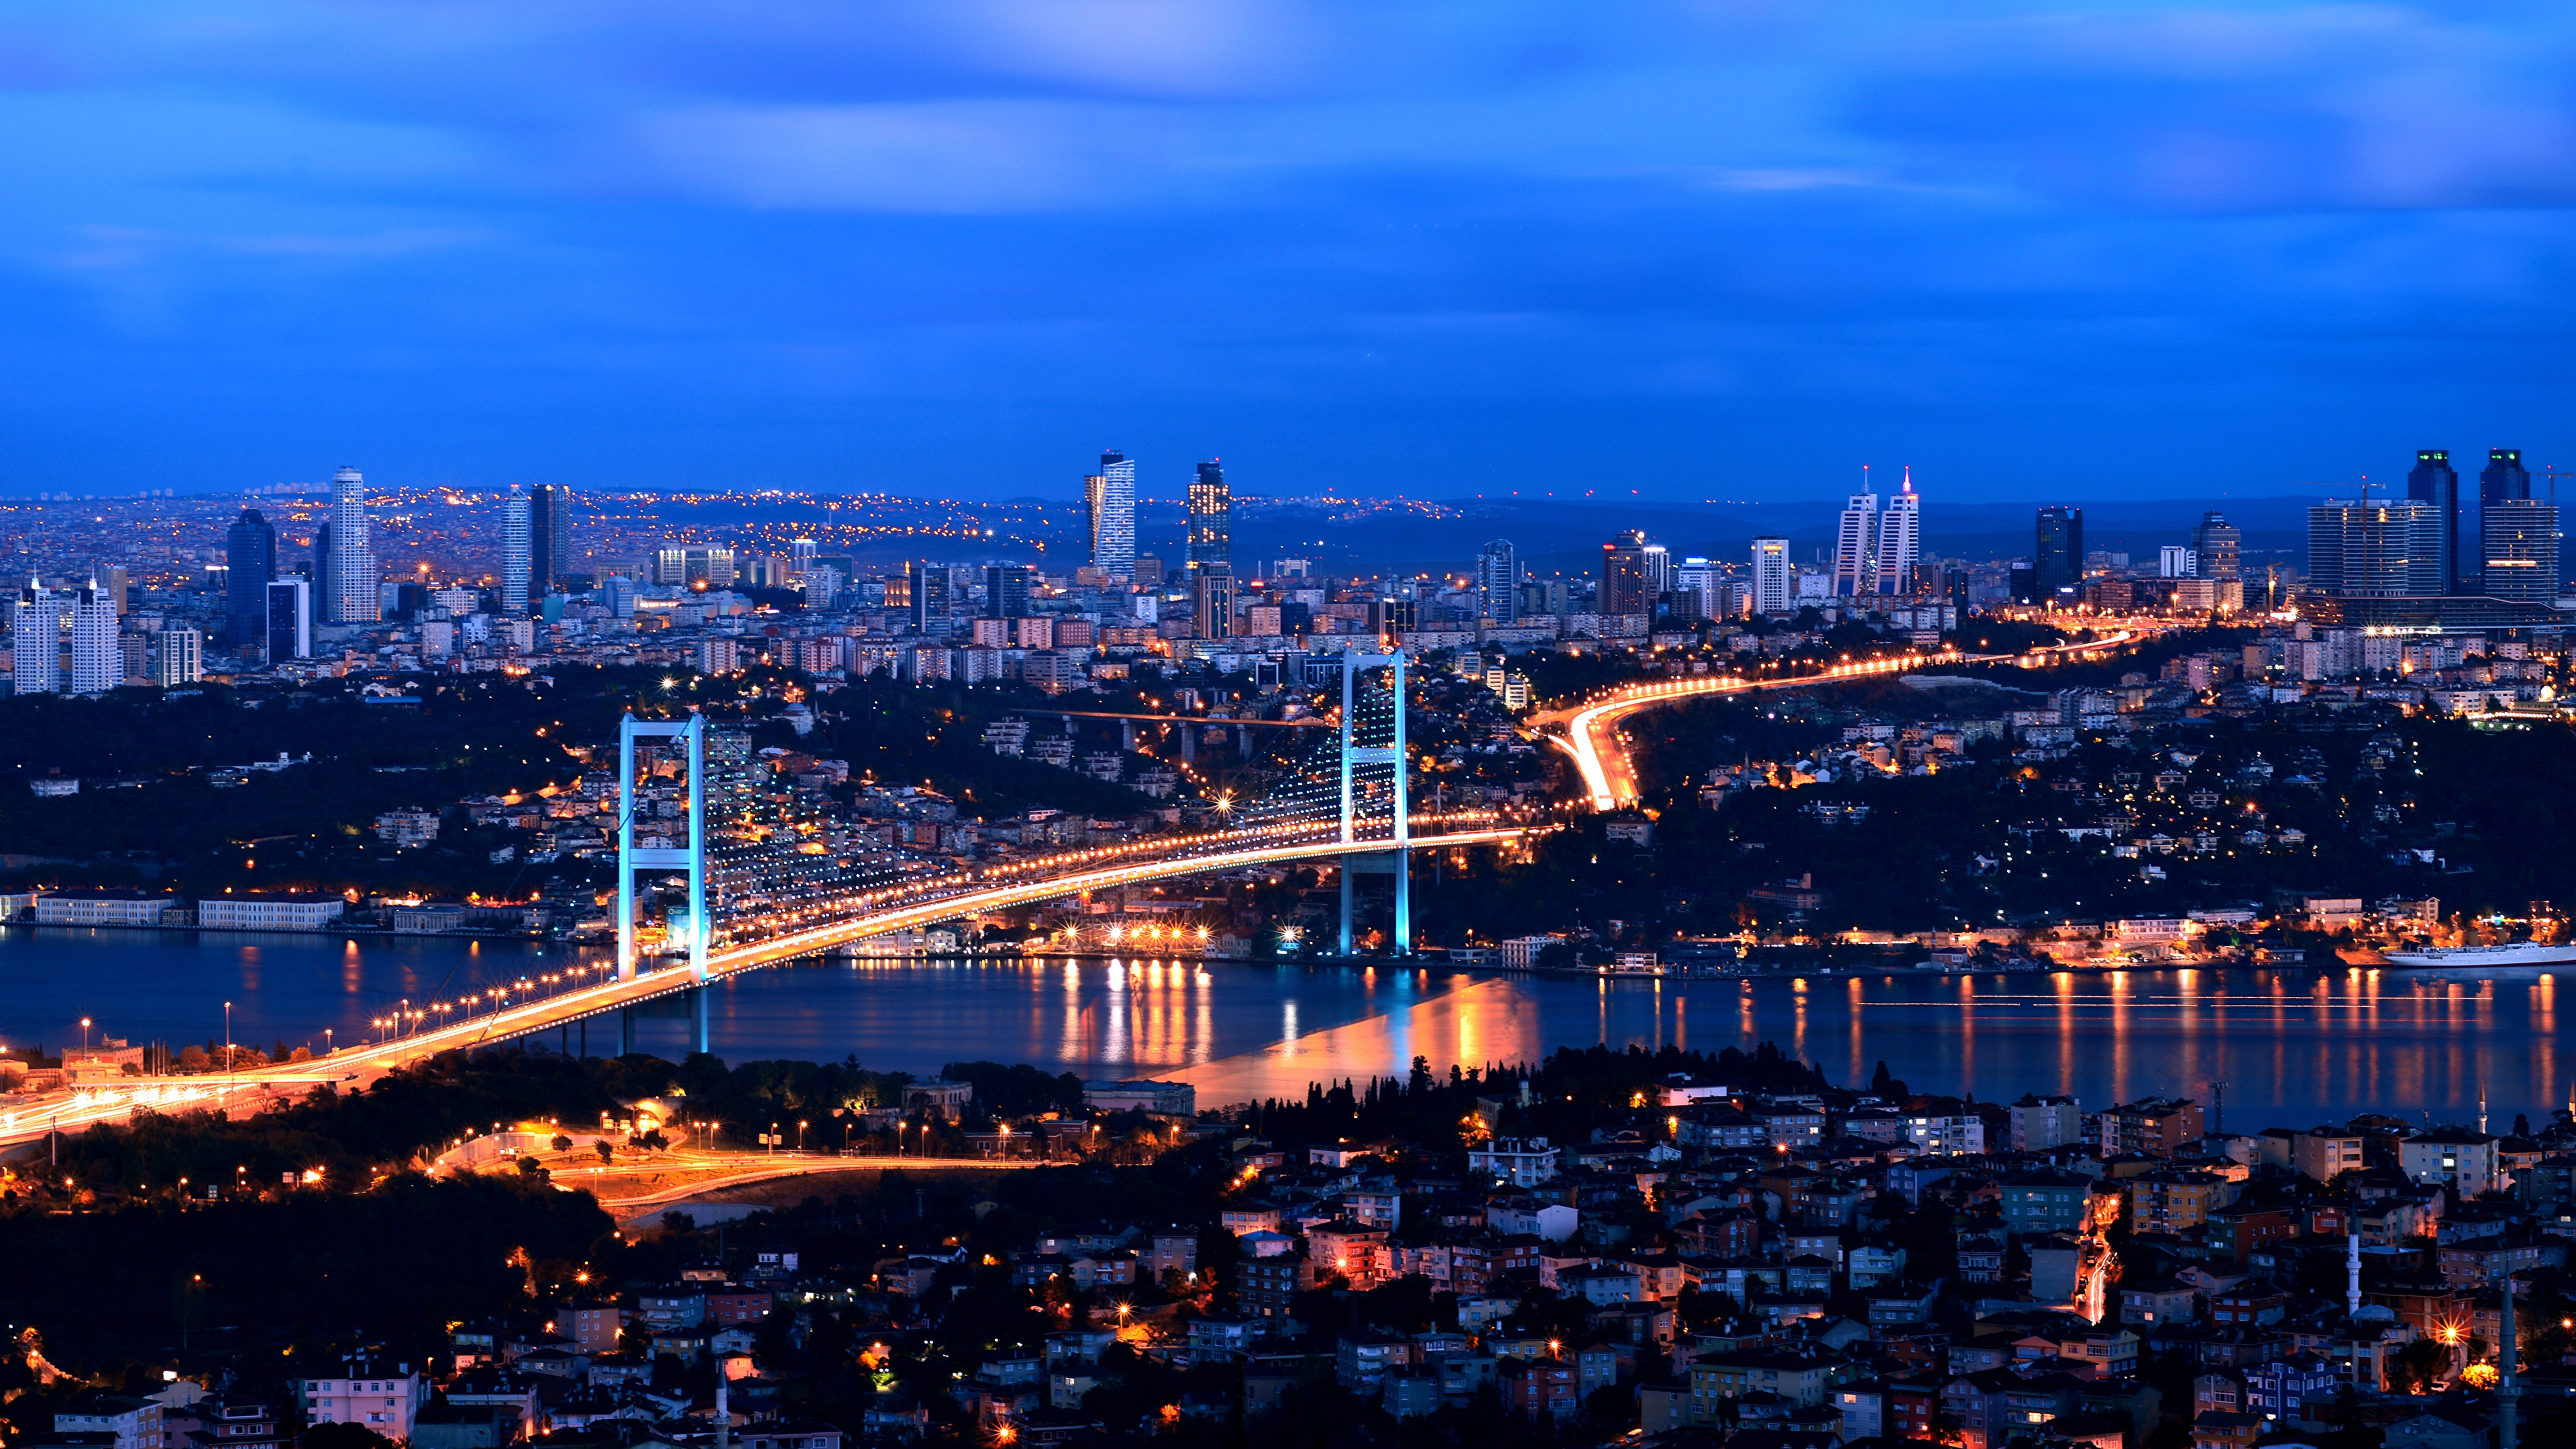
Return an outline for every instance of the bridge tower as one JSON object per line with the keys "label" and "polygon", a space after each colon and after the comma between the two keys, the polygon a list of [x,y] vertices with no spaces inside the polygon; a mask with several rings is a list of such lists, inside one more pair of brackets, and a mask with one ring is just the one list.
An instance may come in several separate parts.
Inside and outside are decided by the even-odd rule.
{"label": "bridge tower", "polygon": [[[1406,658],[1401,647],[1385,653],[1344,650],[1339,770],[1340,841],[1346,845],[1357,845],[1354,766],[1391,764],[1393,792],[1393,831],[1391,847],[1351,849],[1341,856],[1340,954],[1348,956],[1353,949],[1354,872],[1390,870],[1394,878],[1394,942],[1398,955],[1411,954],[1409,871],[1410,833],[1405,704]],[[1355,736],[1358,673],[1381,665],[1390,668],[1394,704],[1391,746],[1359,745]]]}
{"label": "bridge tower", "polygon": [[[624,982],[637,974],[634,881],[636,871],[686,871],[688,903],[682,917],[692,986],[689,991],[695,1051],[709,1051],[709,1001],[707,989],[707,948],[710,929],[706,888],[704,804],[706,724],[699,714],[680,721],[638,721],[630,712],[621,719],[617,851],[617,977]],[[685,848],[637,848],[633,822],[640,805],[635,776],[638,739],[678,739],[686,745],[687,816]],[[620,1055],[634,1051],[635,1007],[620,1010]]]}

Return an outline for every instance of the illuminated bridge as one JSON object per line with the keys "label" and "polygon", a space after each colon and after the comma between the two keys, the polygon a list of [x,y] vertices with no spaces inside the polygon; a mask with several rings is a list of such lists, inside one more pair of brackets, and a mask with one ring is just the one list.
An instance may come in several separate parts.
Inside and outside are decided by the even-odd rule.
{"label": "illuminated bridge", "polygon": [[[0,1119],[0,1147],[100,1121],[120,1120],[139,1105],[213,1105],[290,1086],[368,1077],[443,1050],[523,1037],[615,1012],[622,1051],[631,1049],[638,1015],[687,1016],[694,1049],[708,1049],[709,988],[727,976],[846,949],[863,950],[873,939],[1107,890],[1196,875],[1327,860],[1342,866],[1341,950],[1351,950],[1355,875],[1393,877],[1392,946],[1410,952],[1410,852],[1513,843],[1552,827],[1542,816],[1415,810],[1405,769],[1404,654],[1346,653],[1341,714],[1256,800],[1222,800],[1216,828],[958,868],[862,835],[769,771],[752,755],[747,735],[711,730],[703,717],[621,723],[617,804],[617,949],[613,965],[554,973],[521,990],[492,989],[455,1002],[407,1003],[373,1043],[342,1047],[319,1060],[145,1083],[52,1102]],[[1237,721],[1191,720],[1192,727],[1236,725]]]}

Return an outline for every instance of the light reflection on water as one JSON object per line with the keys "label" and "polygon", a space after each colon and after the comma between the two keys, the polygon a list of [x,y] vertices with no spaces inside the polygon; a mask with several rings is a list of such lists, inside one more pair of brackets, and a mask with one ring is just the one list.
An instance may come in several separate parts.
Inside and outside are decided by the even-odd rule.
{"label": "light reflection on water", "polygon": [[[2573,1090],[2558,1052],[2555,975],[2534,970],[2473,976],[2345,969],[1719,979],[1517,977],[1409,968],[1047,959],[810,963],[727,982],[715,1000],[714,1047],[727,1058],[810,1057],[927,1073],[952,1060],[990,1059],[1100,1075],[1189,1077],[1209,1105],[1254,1096],[1302,1096],[1307,1081],[1403,1074],[1417,1053],[1438,1069],[1531,1059],[1562,1045],[1675,1043],[1708,1051],[1769,1040],[1819,1063],[1836,1082],[1865,1083],[1879,1060],[1918,1090],[1968,1090],[1991,1100],[2033,1091],[2074,1093],[2089,1106],[2161,1093],[2201,1096],[2223,1081],[2230,1128],[2301,1125],[2371,1109],[2454,1120],[2472,1115],[2483,1084],[2500,1128],[2518,1111],[2541,1116]],[[571,952],[517,943],[58,930],[0,927],[0,1043],[61,1045],[88,1014],[102,1036],[199,1042],[221,1034],[223,1001],[233,1000],[236,1040],[317,1044],[326,1025],[347,1043],[396,1000],[455,995],[567,965]],[[686,1048],[680,1021],[640,1022],[639,1046],[668,1056]],[[589,1049],[614,1050],[614,1025],[595,1021]]]}

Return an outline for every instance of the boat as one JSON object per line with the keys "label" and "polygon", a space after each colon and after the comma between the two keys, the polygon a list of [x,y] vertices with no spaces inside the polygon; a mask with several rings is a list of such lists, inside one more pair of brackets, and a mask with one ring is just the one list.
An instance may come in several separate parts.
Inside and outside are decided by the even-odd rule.
{"label": "boat", "polygon": [[2434,949],[2386,953],[2386,961],[2393,966],[2419,968],[2482,969],[2576,965],[2576,943],[2547,943],[2527,941],[2500,945]]}

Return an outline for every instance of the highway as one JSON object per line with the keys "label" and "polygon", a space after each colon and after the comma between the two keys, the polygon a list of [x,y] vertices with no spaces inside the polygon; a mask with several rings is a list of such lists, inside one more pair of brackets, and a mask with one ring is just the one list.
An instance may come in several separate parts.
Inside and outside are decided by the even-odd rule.
{"label": "highway", "polygon": [[[690,970],[673,966],[504,1006],[479,1016],[415,1030],[387,1041],[343,1048],[311,1061],[245,1069],[237,1073],[146,1079],[135,1084],[73,1093],[0,1112],[0,1152],[42,1141],[48,1132],[124,1120],[139,1107],[156,1110],[194,1110],[253,1105],[314,1084],[362,1082],[443,1051],[532,1035],[580,1019],[690,989],[697,984]],[[936,894],[910,893],[855,916],[708,953],[710,981],[812,955],[840,946],[963,916],[1158,880],[1338,856],[1352,849],[1384,848],[1384,837],[1344,843],[1336,825],[1267,828],[1276,841],[1227,849],[1208,836],[1205,854],[1148,856],[1153,843],[1074,854],[1069,873],[1034,876],[1010,869],[944,880]],[[1414,848],[1425,850],[1506,843],[1553,828],[1544,822],[1471,824],[1453,815],[1415,817],[1435,832],[1411,837]]]}
{"label": "highway", "polygon": [[1638,797],[1633,761],[1618,739],[1619,724],[1631,715],[1688,699],[1819,686],[1874,676],[1898,674],[1932,666],[2055,657],[2066,658],[2124,647],[2142,637],[2138,629],[2125,629],[2101,639],[2038,649],[2023,655],[1968,655],[1954,649],[1930,654],[1908,654],[1838,665],[1818,674],[1764,679],[1712,675],[1616,689],[1590,704],[1533,715],[1533,726],[1563,722],[1566,734],[1551,738],[1573,758],[1594,809],[1606,812],[1634,802]]}

